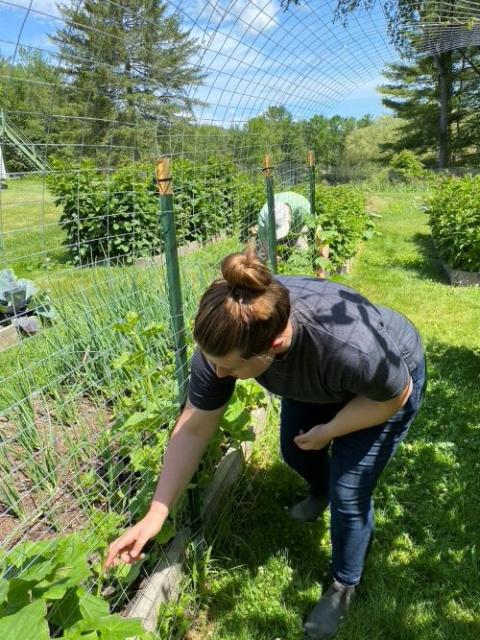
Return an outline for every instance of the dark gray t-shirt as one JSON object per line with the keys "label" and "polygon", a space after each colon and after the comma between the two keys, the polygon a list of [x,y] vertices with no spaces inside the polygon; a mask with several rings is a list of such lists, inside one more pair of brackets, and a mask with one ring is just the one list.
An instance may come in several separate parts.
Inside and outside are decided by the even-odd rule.
{"label": "dark gray t-shirt", "polygon": [[[332,281],[299,276],[278,276],[277,280],[287,287],[290,293],[293,333],[292,344],[287,352],[274,360],[268,369],[256,379],[260,385],[275,394],[295,400],[322,404],[344,402],[359,394],[375,401],[386,401],[400,394],[409,382],[409,372],[413,371],[423,358],[423,346],[418,332],[408,319],[398,312],[373,304],[353,289]],[[192,358],[189,391],[189,398],[193,405],[203,410],[213,410],[225,404],[233,392],[235,381],[234,377],[217,378],[213,367],[198,349]]]}

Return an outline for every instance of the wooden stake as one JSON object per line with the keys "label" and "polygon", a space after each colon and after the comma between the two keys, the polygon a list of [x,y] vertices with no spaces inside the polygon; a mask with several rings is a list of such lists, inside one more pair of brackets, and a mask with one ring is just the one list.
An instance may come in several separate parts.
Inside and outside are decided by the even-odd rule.
{"label": "wooden stake", "polygon": [[264,156],[263,169],[265,176],[270,177],[272,176],[272,163],[271,156],[267,154]]}
{"label": "wooden stake", "polygon": [[314,167],[315,165],[315,155],[313,150],[309,150],[311,151],[308,151],[308,163],[310,167]]}
{"label": "wooden stake", "polygon": [[164,157],[159,159],[158,160],[156,166],[156,177],[158,190],[160,195],[172,195],[173,193],[171,183],[172,177],[171,179],[170,158],[168,157]]}

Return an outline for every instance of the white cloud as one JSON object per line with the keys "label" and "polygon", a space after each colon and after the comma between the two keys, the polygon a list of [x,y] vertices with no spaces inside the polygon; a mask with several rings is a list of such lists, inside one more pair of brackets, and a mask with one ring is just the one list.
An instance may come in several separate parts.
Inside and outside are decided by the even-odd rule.
{"label": "white cloud", "polygon": [[58,15],[59,13],[56,0],[33,0],[32,8],[35,10],[44,12],[50,15]]}
{"label": "white cloud", "polygon": [[[241,78],[248,70],[257,70],[268,61],[264,54],[260,51],[237,38],[220,32],[205,34],[204,42],[205,46],[201,61],[201,65],[208,72],[217,72],[225,74],[234,73]],[[270,69],[273,66],[270,60]]]}
{"label": "white cloud", "polygon": [[10,8],[15,9],[15,8],[22,9],[30,9],[31,14],[38,17],[59,16],[59,11],[57,5],[57,0],[33,0],[31,8],[30,5],[30,0],[11,0]]}
{"label": "white cloud", "polygon": [[218,0],[214,5],[198,2],[194,4],[193,10],[187,11],[180,5],[181,10],[191,18],[195,14],[195,22],[205,25],[207,29],[213,29],[221,27],[231,27],[237,35],[261,33],[279,26],[279,15],[282,11],[278,0]]}
{"label": "white cloud", "polygon": [[277,1],[273,0],[237,0],[232,10],[238,17],[247,31],[252,31],[261,32],[267,29],[275,28],[279,23],[276,17],[280,11],[280,7]]}

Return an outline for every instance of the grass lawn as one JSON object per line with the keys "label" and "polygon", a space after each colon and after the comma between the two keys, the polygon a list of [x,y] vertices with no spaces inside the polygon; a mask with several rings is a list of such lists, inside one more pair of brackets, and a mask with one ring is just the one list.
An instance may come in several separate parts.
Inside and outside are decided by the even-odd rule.
{"label": "grass lawn", "polygon": [[[383,475],[376,492],[376,537],[358,596],[349,617],[336,637],[340,640],[477,640],[480,636],[480,400],[479,383],[480,361],[480,290],[450,287],[434,253],[418,195],[411,193],[377,193],[373,202],[383,217],[378,223],[383,235],[368,242],[356,260],[352,274],[341,279],[374,301],[393,307],[409,316],[421,331],[428,353],[429,385],[425,403],[406,440]],[[303,495],[303,483],[279,460],[278,421],[274,414],[265,433],[256,446],[253,461],[236,491],[214,543],[204,597],[205,603],[194,629],[186,636],[191,640],[294,640],[302,638],[302,618],[309,612],[328,583],[329,546],[328,515],[319,523],[302,525],[289,520],[284,509]]]}
{"label": "grass lawn", "polygon": [[58,224],[60,209],[55,206],[54,199],[41,178],[27,178],[8,181],[8,189],[0,191],[0,232],[2,239],[0,243],[0,268],[12,268],[17,276],[34,279],[45,274],[46,269],[64,268],[68,258],[66,250],[62,245],[64,234]]}

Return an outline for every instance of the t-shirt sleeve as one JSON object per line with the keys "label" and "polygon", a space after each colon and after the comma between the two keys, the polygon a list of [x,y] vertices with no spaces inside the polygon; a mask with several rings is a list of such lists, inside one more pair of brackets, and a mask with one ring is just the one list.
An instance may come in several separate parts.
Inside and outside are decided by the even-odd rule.
{"label": "t-shirt sleeve", "polygon": [[268,217],[268,205],[264,204],[261,209],[259,213],[257,222],[258,224],[258,232],[257,230],[258,237],[261,242],[266,243],[267,241]]}
{"label": "t-shirt sleeve", "polygon": [[230,398],[234,390],[236,379],[232,377],[219,378],[216,374],[213,367],[198,348],[192,357],[189,383],[188,396],[191,403],[196,407],[203,410],[214,410],[219,408],[226,404]]}
{"label": "t-shirt sleeve", "polygon": [[305,220],[310,214],[311,210],[310,203],[305,197],[295,193],[292,196],[291,201],[288,203],[292,211],[292,228],[294,232],[299,233],[304,225]]}
{"label": "t-shirt sleeve", "polygon": [[395,345],[390,343],[387,349],[385,344],[372,344],[368,352],[348,347],[342,349],[337,362],[337,383],[341,391],[363,396],[373,401],[382,402],[390,400],[400,395],[408,384],[410,377],[408,368]]}

